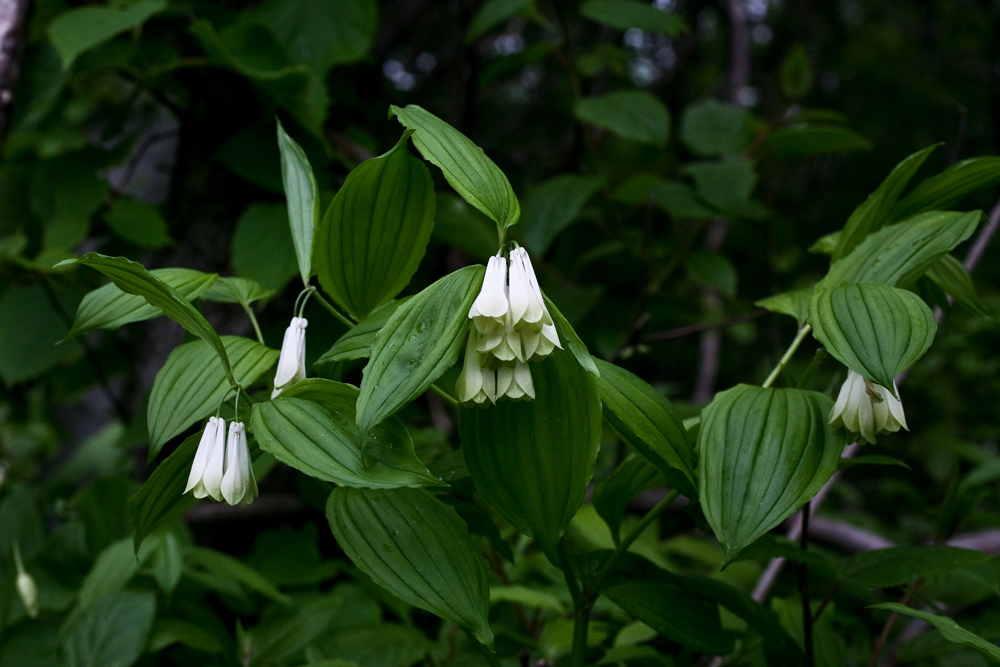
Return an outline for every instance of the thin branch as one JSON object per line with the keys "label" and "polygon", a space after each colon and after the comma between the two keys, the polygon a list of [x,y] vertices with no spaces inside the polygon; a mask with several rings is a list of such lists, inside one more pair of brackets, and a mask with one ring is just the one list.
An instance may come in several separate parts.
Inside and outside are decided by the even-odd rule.
{"label": "thin branch", "polygon": [[686,326],[646,335],[641,338],[641,342],[651,342],[678,338],[693,334],[716,329],[723,329],[738,324],[754,320],[771,313],[764,308],[748,313],[719,320]]}

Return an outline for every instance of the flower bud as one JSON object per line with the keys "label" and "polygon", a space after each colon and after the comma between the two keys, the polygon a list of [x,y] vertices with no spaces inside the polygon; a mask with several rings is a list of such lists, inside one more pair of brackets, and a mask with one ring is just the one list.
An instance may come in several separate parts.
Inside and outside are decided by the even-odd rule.
{"label": "flower bud", "polygon": [[[875,384],[852,370],[849,369],[847,378],[842,386],[836,402],[830,414],[829,421],[835,427],[842,427],[856,435],[859,441],[874,444],[879,433],[897,432],[901,428],[908,429],[901,401],[896,398],[885,387]],[[898,389],[894,384],[894,388],[898,396]]]}
{"label": "flower bud", "polygon": [[204,431],[194,458],[186,487],[184,492],[193,491],[193,495],[199,499],[209,496],[218,501],[222,500],[221,486],[225,467],[225,420],[215,417],[210,417]]}
{"label": "flower bud", "polygon": [[305,318],[293,317],[290,324],[285,332],[274,380],[274,388],[271,398],[275,398],[286,388],[306,378],[305,361],[305,332],[308,322]]}
{"label": "flower bud", "polygon": [[226,459],[225,472],[222,479],[221,488],[222,495],[227,503],[234,506],[240,503],[249,504],[259,495],[250,457],[244,422],[232,422],[229,427],[228,438],[226,445]]}

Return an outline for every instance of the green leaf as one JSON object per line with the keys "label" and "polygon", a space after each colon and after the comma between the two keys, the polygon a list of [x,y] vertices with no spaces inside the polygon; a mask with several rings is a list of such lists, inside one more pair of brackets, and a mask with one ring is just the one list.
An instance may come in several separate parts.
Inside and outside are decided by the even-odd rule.
{"label": "green leaf", "polygon": [[465,43],[469,44],[490,30],[527,9],[534,8],[534,0],[487,0],[476,12],[469,24],[465,34]]}
{"label": "green leaf", "polygon": [[971,235],[982,217],[979,210],[968,213],[948,212],[931,212],[919,215],[907,221],[886,227],[868,237],[852,251],[850,255],[834,263],[820,284],[829,288],[855,283],[883,283],[887,285],[905,287],[922,275],[942,257]]}
{"label": "green leaf", "polygon": [[247,278],[231,277],[220,278],[200,296],[203,300],[224,303],[238,303],[247,308],[255,301],[269,299],[275,294],[274,290],[266,289],[256,282]]}
{"label": "green leaf", "polygon": [[720,253],[704,249],[697,249],[683,261],[690,277],[697,282],[717,290],[729,298],[735,298],[738,280],[736,269],[730,260]]}
{"label": "green leaf", "polygon": [[[253,628],[254,648],[254,656],[250,667],[262,667],[275,664],[292,664],[289,659],[301,654],[309,645],[321,640],[338,626],[338,619],[351,612],[345,610],[345,599],[335,593],[311,598],[297,605],[293,615],[274,615]],[[314,667],[317,663],[309,662],[310,667]]]}
{"label": "green leaf", "polygon": [[934,283],[972,313],[980,317],[990,318],[977,293],[970,274],[963,264],[951,254],[945,254],[927,270],[926,277],[931,279]]}
{"label": "green leaf", "polygon": [[754,305],[764,308],[772,312],[790,315],[795,318],[800,326],[808,320],[809,308],[815,288],[815,286],[779,294],[756,301]]}
{"label": "green leaf", "polygon": [[92,604],[109,593],[122,590],[137,573],[140,565],[129,539],[125,538],[111,544],[100,552],[90,570],[84,578],[77,596],[79,606],[84,607]]}
{"label": "green leaf", "polygon": [[580,8],[580,14],[594,21],[622,30],[635,28],[646,31],[663,33],[671,37],[688,32],[688,27],[676,13],[661,10],[639,0],[588,0]]}
{"label": "green leaf", "polygon": [[[194,341],[175,348],[157,375],[151,392],[147,410],[147,420],[150,438],[149,461],[155,458],[165,443],[188,428],[192,424],[213,414],[231,388],[226,379],[220,359],[205,341]],[[279,353],[250,339],[236,336],[222,336],[221,341],[233,365],[233,374],[237,382],[246,387],[277,362]]]}
{"label": "green leaf", "polygon": [[167,5],[166,0],[141,0],[127,4],[102,6],[90,6],[71,9],[60,14],[49,24],[47,32],[51,41],[58,51],[62,59],[64,69],[68,69],[80,54],[112,38],[116,35],[136,27],[152,16],[166,9]]}
{"label": "green leaf", "polygon": [[534,608],[554,611],[560,614],[568,612],[566,603],[554,594],[523,585],[490,586],[490,602],[491,606],[501,602],[508,602],[519,603],[525,606]]}
{"label": "green leaf", "polygon": [[435,200],[431,175],[423,163],[406,149],[407,132],[394,148],[381,156],[367,160],[350,173],[324,216],[316,236],[316,268],[320,284],[331,297],[357,319],[362,319],[374,309],[400,292],[409,282],[423,256],[433,227]]}
{"label": "green leaf", "polygon": [[812,74],[807,54],[801,44],[796,44],[788,53],[781,67],[780,74],[781,89],[786,98],[794,102],[802,98],[808,93],[812,80]]}
{"label": "green leaf", "polygon": [[800,157],[809,155],[852,152],[868,150],[872,148],[871,142],[855,131],[845,127],[817,124],[795,124],[790,126],[779,128],[770,133],[761,145],[761,151],[770,153],[779,157]]}
{"label": "green leaf", "polygon": [[693,586],[685,586],[685,579],[663,576],[652,580],[636,578],[623,579],[602,588],[601,593],[623,609],[626,613],[643,622],[665,637],[695,651],[716,655],[724,655],[733,651],[734,643],[732,635],[722,631],[717,604],[700,595]]}
{"label": "green leaf", "polygon": [[491,220],[460,198],[449,193],[437,193],[435,221],[432,237],[456,248],[469,255],[472,259],[485,263],[497,250],[497,238],[495,226]]}
{"label": "green leaf", "polygon": [[697,494],[693,468],[693,454],[680,418],[673,406],[647,383],[625,369],[610,363],[598,360],[597,365],[600,372],[599,390],[606,420],[630,448],[662,472],[674,487],[691,499]]}
{"label": "green leaf", "polygon": [[401,108],[392,105],[389,114],[395,115],[401,124],[413,131],[412,141],[424,158],[439,167],[448,182],[462,198],[496,222],[501,229],[505,229],[517,223],[520,216],[520,206],[507,178],[491,159],[473,142],[445,122],[416,105]]}
{"label": "green leaf", "polygon": [[671,216],[677,218],[715,218],[718,214],[700,201],[691,187],[684,183],[676,181],[665,181],[649,173],[640,173],[614,189],[614,199],[634,204],[653,203]]}
{"label": "green leaf", "polygon": [[748,128],[748,115],[746,109],[710,98],[687,107],[682,114],[680,136],[682,143],[696,155],[707,157],[740,154],[751,140]]}
{"label": "green leaf", "polygon": [[141,296],[192,334],[208,342],[217,352],[222,363],[224,372],[231,385],[236,383],[229,360],[221,340],[216,332],[203,316],[174,289],[148,272],[142,265],[122,257],[114,258],[95,253],[88,253],[77,259],[62,262],[56,266],[80,263],[100,271],[124,292]]}
{"label": "green leaf", "polygon": [[7,387],[38,376],[47,371],[62,360],[77,351],[73,346],[56,347],[66,330],[66,325],[52,306],[41,284],[28,286],[11,285],[0,299],[0,376]]}
{"label": "green leaf", "polygon": [[145,538],[160,528],[179,518],[189,508],[197,502],[193,496],[184,492],[197,448],[202,434],[196,433],[185,439],[180,446],[160,463],[143,485],[129,500],[129,513],[131,517],[133,533],[133,549],[137,554]]}
{"label": "green leaf", "polygon": [[360,358],[366,358],[370,356],[370,349],[376,335],[401,305],[411,297],[404,297],[403,299],[390,301],[377,308],[354,327],[348,331],[325,353],[314,363],[318,364],[349,360]]}
{"label": "green leaf", "polygon": [[940,173],[922,181],[908,194],[894,205],[888,216],[891,221],[903,220],[926,211],[951,209],[968,195],[978,190],[991,188],[1000,183],[1000,157],[977,157],[959,162]]}
{"label": "green leaf", "polygon": [[523,215],[523,242],[534,254],[541,258],[558,234],[576,220],[587,201],[604,185],[604,178],[574,174],[563,174],[547,181],[530,192],[526,199]]}
{"label": "green leaf", "polygon": [[863,587],[886,588],[901,586],[938,574],[974,566],[990,560],[991,556],[980,551],[942,545],[929,545],[925,546],[904,546],[873,550],[856,554],[845,563],[841,575],[842,579]]}
{"label": "green leaf", "polygon": [[291,605],[291,600],[285,595],[269,580],[253,568],[239,560],[221,552],[206,548],[194,547],[186,549],[186,561],[189,566],[196,569],[200,568],[229,579],[263,595],[274,601],[286,606]]}
{"label": "green leaf", "polygon": [[231,250],[233,267],[238,276],[253,280],[266,289],[281,291],[297,273],[297,256],[290,232],[290,227],[286,206],[278,204],[267,204],[255,203],[246,208],[238,220],[232,242]]}
{"label": "green leaf", "polygon": [[796,389],[764,388],[742,384],[719,393],[703,411],[698,443],[699,498],[707,520],[725,550],[726,563],[732,562],[743,548],[776,526],[815,494],[836,470],[843,446],[836,438],[826,420],[833,401],[823,394]]}
{"label": "green leaf", "polygon": [[[147,302],[142,296],[125,293],[113,283],[109,283],[86,294],[78,307],[73,327],[64,340],[88,333],[96,329],[116,329],[126,324],[150,319],[162,315],[163,311]],[[171,287],[185,300],[193,300],[201,296],[213,286],[218,279],[217,274],[208,274],[189,269],[167,268],[153,270],[148,272]]]}
{"label": "green leaf", "polygon": [[477,488],[493,508],[523,533],[531,536],[554,562],[557,542],[583,501],[587,486],[592,476],[601,435],[601,411],[596,378],[575,361],[569,352],[557,349],[549,358],[531,365],[536,400],[517,402],[504,401],[487,408],[460,408],[460,432],[467,465]]}
{"label": "green leaf", "polygon": [[468,312],[479,292],[485,272],[483,266],[477,265],[458,270],[440,279],[401,305],[376,335],[371,347],[371,359],[364,369],[357,406],[357,425],[363,434],[426,391],[435,380],[456,363],[469,322]]}
{"label": "green leaf", "polygon": [[832,256],[834,262],[845,257],[872,233],[877,231],[889,222],[889,214],[902,192],[913,176],[930,154],[939,144],[935,144],[909,156],[897,165],[883,183],[852,213],[838,238],[838,244]]}
{"label": "green leaf", "polygon": [[156,208],[146,203],[130,199],[119,199],[105,214],[104,219],[108,226],[112,228],[118,236],[141,247],[155,249],[174,244],[169,234],[167,224]]}
{"label": "green leaf", "polygon": [[893,377],[911,365],[923,355],[933,341],[937,328],[931,310],[918,296],[905,290],[878,284],[855,284],[831,290],[818,290],[811,303],[809,320],[816,338],[837,360],[871,381],[881,385],[895,395]]}
{"label": "green leaf", "polygon": [[578,100],[574,106],[574,113],[578,120],[612,132],[623,138],[641,143],[664,145],[667,139],[670,127],[670,115],[665,105],[650,92],[638,90],[625,90],[609,93],[600,97],[591,97]]}
{"label": "green leaf", "polygon": [[681,169],[682,173],[693,177],[699,194],[705,201],[719,209],[731,212],[737,212],[741,205],[748,200],[757,182],[757,175],[752,162],[741,156],[735,156],[718,161],[688,163]]}
{"label": "green leaf", "polygon": [[308,379],[293,385],[273,401],[254,404],[250,428],[262,449],[274,455],[278,460],[315,478],[351,487],[380,488],[439,485],[439,481],[429,473],[416,456],[411,438],[402,422],[393,416],[374,427],[366,441],[355,422],[355,406],[360,391],[353,386],[323,379]]}
{"label": "green leaf", "polygon": [[883,455],[864,455],[841,459],[837,470],[845,470],[860,465],[898,466],[909,470],[910,466],[899,459],[891,456]]}
{"label": "green leaf", "polygon": [[872,609],[879,609],[898,613],[914,617],[933,625],[941,634],[944,638],[951,642],[968,646],[973,648],[994,661],[1000,663],[1000,649],[996,645],[961,627],[951,618],[926,612],[922,612],[898,603],[883,603],[868,606]]}
{"label": "green leaf", "polygon": [[99,667],[103,666],[130,667],[136,663],[144,648],[154,620],[156,605],[156,595],[151,592],[125,590],[111,593],[85,608],[78,609],[68,617],[60,629],[60,639],[65,667]]}
{"label": "green leaf", "polygon": [[425,491],[416,489],[370,490],[339,488],[331,493],[327,506],[327,516],[337,541],[358,568],[367,574],[378,584],[402,600],[436,614],[465,631],[492,650],[493,636],[488,623],[489,593],[483,559],[473,546],[466,526],[454,511]]}
{"label": "green leaf", "polygon": [[280,121],[276,119],[277,127],[277,138],[281,160],[282,179],[287,202],[288,218],[300,274],[304,285],[308,285],[312,270],[312,254],[314,230],[318,226],[320,217],[320,205],[318,187],[309,161],[303,149],[285,131]]}
{"label": "green leaf", "polygon": [[593,358],[584,344],[568,321],[549,298],[543,292],[543,300],[552,318],[558,334],[566,349],[571,352],[581,367],[595,377],[599,377],[600,373]]}
{"label": "green leaf", "polygon": [[643,458],[633,454],[627,458],[606,478],[594,486],[593,503],[599,515],[607,523],[616,544],[619,543],[621,522],[629,503],[637,494],[654,486],[667,484],[667,480],[658,468],[649,463]]}

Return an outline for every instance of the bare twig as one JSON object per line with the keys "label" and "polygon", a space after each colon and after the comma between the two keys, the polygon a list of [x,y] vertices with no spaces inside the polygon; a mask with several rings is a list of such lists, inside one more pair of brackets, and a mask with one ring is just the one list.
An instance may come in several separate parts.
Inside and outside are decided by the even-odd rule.
{"label": "bare twig", "polygon": [[681,327],[666,331],[646,335],[639,339],[643,342],[652,342],[682,337],[693,334],[718,329],[722,329],[759,318],[771,312],[765,309],[760,309],[752,312],[715,321]]}

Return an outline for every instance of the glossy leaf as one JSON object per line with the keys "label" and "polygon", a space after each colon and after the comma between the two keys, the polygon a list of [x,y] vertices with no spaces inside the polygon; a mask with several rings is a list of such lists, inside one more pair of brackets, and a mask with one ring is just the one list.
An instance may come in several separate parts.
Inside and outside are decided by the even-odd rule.
{"label": "glossy leaf", "polygon": [[923,212],[934,210],[949,210],[970,194],[981,189],[991,188],[1000,183],[1000,157],[977,157],[958,162],[937,175],[928,178],[919,183],[913,190],[894,205],[889,215],[890,221],[903,220]]}
{"label": "glossy leaf", "polygon": [[995,644],[984,639],[960,626],[951,618],[927,612],[922,612],[898,603],[881,603],[869,606],[869,608],[895,612],[923,620],[936,628],[944,638],[953,643],[962,644],[973,648],[982,654],[990,658],[995,662],[1000,663],[1000,648]]}
{"label": "glossy leaf", "polygon": [[405,127],[414,131],[412,141],[424,158],[439,167],[448,182],[462,198],[496,222],[499,227],[504,229],[517,223],[520,217],[520,206],[507,178],[497,166],[479,147],[457,130],[417,105],[412,105],[402,108],[392,105],[389,110]]}
{"label": "glossy leaf", "polygon": [[833,263],[827,275],[820,284],[829,288],[855,283],[881,283],[892,286],[906,286],[922,275],[942,257],[971,235],[982,217],[979,210],[968,213],[946,212],[931,212],[919,215],[905,222],[888,226],[869,236],[846,257]]}
{"label": "glossy leaf", "polygon": [[167,224],[156,208],[147,203],[131,199],[118,199],[104,215],[104,219],[108,226],[120,237],[141,247],[155,249],[174,244],[169,234]]}
{"label": "glossy leaf", "polygon": [[350,173],[324,216],[316,237],[316,270],[321,284],[331,297],[357,319],[362,319],[375,308],[400,292],[409,282],[423,255],[433,227],[435,200],[431,176],[425,165],[407,150],[406,134],[394,148],[382,156],[365,161]]}
{"label": "glossy leaf", "polygon": [[404,299],[391,301],[377,308],[354,327],[348,331],[325,353],[314,363],[318,364],[349,360],[360,358],[366,358],[370,356],[370,349],[376,335],[403,302],[410,298],[405,296]]}
{"label": "glossy leaf", "polygon": [[312,168],[304,151],[285,131],[279,120],[277,124],[277,139],[280,152],[282,176],[287,205],[291,234],[301,277],[304,285],[308,285],[312,270],[312,252],[314,230],[319,223],[320,213],[319,192]]}
{"label": "glossy leaf", "polygon": [[844,442],[837,440],[826,420],[833,401],[823,394],[804,390],[765,388],[742,384],[719,393],[703,411],[698,443],[700,457],[698,467],[700,501],[707,520],[725,550],[726,563],[732,562],[742,549],[780,523],[814,495],[836,470]]}
{"label": "glossy leaf", "polygon": [[670,117],[667,109],[660,100],[647,91],[637,90],[627,90],[609,93],[600,97],[591,97],[578,100],[574,106],[574,112],[578,120],[612,132],[625,139],[643,143],[661,145],[666,142],[670,127]]}
{"label": "glossy leaf", "polygon": [[266,289],[256,282],[247,278],[233,277],[220,278],[207,290],[201,296],[202,300],[224,303],[238,303],[246,307],[256,301],[269,299],[275,294],[274,290]]}
{"label": "glossy leaf", "polygon": [[809,308],[815,287],[810,287],[803,289],[779,294],[756,301],[754,305],[764,308],[772,312],[790,315],[795,318],[800,326],[805,323],[808,318]]}
{"label": "glossy leaf", "polygon": [[646,31],[663,33],[669,36],[676,36],[689,30],[683,20],[675,13],[661,10],[656,7],[638,0],[587,0],[580,8],[580,14],[596,22],[623,30],[634,28]]}
{"label": "glossy leaf", "polygon": [[902,586],[934,575],[975,566],[990,560],[991,556],[980,551],[943,545],[927,545],[923,546],[901,546],[862,552],[851,557],[843,566],[842,579],[863,587],[886,588]]}
{"label": "glossy leaf", "polygon": [[905,290],[878,284],[854,284],[832,290],[818,290],[811,303],[809,319],[815,336],[837,360],[866,378],[894,392],[893,377],[911,365],[924,354],[933,341],[937,328],[932,312],[918,296]]}
{"label": "glossy leaf", "polygon": [[770,133],[761,145],[761,150],[780,157],[797,157],[820,154],[845,153],[872,149],[871,142],[855,131],[845,127],[817,124],[796,124],[786,127],[782,127]]}
{"label": "glossy leaf", "polygon": [[126,5],[96,6],[78,7],[61,13],[49,24],[47,30],[49,37],[61,56],[64,69],[68,70],[77,57],[82,53],[110,39],[118,34],[134,28],[167,7],[167,0],[140,0]]}
{"label": "glossy leaf", "polygon": [[392,416],[372,429],[366,441],[356,425],[354,412],[359,390],[353,386],[323,379],[308,379],[293,385],[273,401],[254,404],[250,428],[262,449],[272,454],[280,461],[318,479],[352,487],[377,488],[440,485],[439,481],[429,473],[416,456],[411,438],[402,422]]}
{"label": "glossy leaf", "polygon": [[189,303],[174,289],[148,272],[142,265],[122,257],[115,258],[93,253],[89,253],[77,259],[61,262],[58,266],[80,263],[100,271],[110,278],[115,285],[125,292],[143,297],[148,303],[159,309],[193,335],[200,337],[211,345],[217,353],[222,363],[224,373],[231,385],[236,383],[229,360],[221,340],[218,335],[202,314]]}
{"label": "glossy leaf", "polygon": [[897,165],[883,183],[852,213],[839,236],[837,245],[832,256],[834,261],[845,257],[872,233],[877,231],[890,221],[889,214],[902,192],[913,176],[930,154],[940,144],[935,144],[909,156]]}
{"label": "glossy leaf", "polygon": [[633,454],[627,458],[606,478],[595,485],[593,496],[594,507],[610,529],[615,543],[619,541],[621,522],[629,503],[637,494],[654,486],[668,483],[667,479],[658,469],[643,458]]}
{"label": "glossy leaf", "polygon": [[[175,348],[157,375],[151,392],[147,410],[147,419],[150,437],[149,461],[154,458],[166,442],[186,429],[192,424],[213,414],[230,389],[219,358],[205,341],[194,341]],[[224,336],[220,339],[233,365],[233,376],[246,388],[277,361],[279,353],[250,339],[234,336]]]}
{"label": "glossy leaf", "polygon": [[109,594],[89,606],[77,609],[66,620],[60,630],[60,640],[65,667],[95,667],[112,664],[116,667],[131,667],[140,657],[153,624],[156,608],[156,596],[152,592],[124,590]]}
{"label": "glossy leaf", "polygon": [[440,279],[401,305],[376,335],[371,347],[371,358],[364,370],[357,406],[357,422],[362,434],[426,391],[435,380],[457,362],[469,323],[468,311],[479,292],[485,271],[481,265],[462,268]]}
{"label": "glossy leaf", "polygon": [[538,257],[542,257],[559,233],[577,219],[584,205],[604,183],[604,179],[600,177],[571,174],[563,174],[547,181],[531,191],[526,199],[523,214],[523,243]]}
{"label": "glossy leaf", "polygon": [[202,434],[197,432],[189,437],[159,464],[143,485],[129,500],[129,512],[131,519],[133,534],[133,550],[137,553],[145,538],[155,531],[178,518],[197,501],[192,495],[184,493],[193,460]]}
{"label": "glossy leaf", "polygon": [[600,373],[593,358],[584,344],[568,321],[549,298],[543,293],[544,302],[550,314],[564,348],[570,352],[581,366],[595,377],[599,377]]}
{"label": "glossy leaf", "polygon": [[425,491],[416,489],[370,490],[339,488],[331,493],[327,506],[327,516],[337,541],[357,567],[390,592],[404,601],[436,614],[467,632],[492,650],[493,636],[488,623],[489,591],[483,560],[474,547],[465,524],[453,510]]}
{"label": "glossy leaf", "polygon": [[940,288],[973,314],[987,318],[991,317],[983,305],[977,293],[970,274],[963,264],[951,254],[946,254],[928,269],[926,276]]}
{"label": "glossy leaf", "polygon": [[503,401],[489,408],[460,408],[460,432],[467,465],[477,488],[493,508],[522,532],[532,537],[553,561],[558,540],[583,501],[587,486],[592,476],[601,434],[601,411],[596,379],[574,360],[569,352],[556,349],[545,361],[530,364],[537,398],[530,401],[515,402]]}
{"label": "glossy leaf", "polygon": [[298,262],[289,224],[287,205],[255,203],[247,207],[238,219],[231,246],[232,264],[237,275],[257,282],[265,289],[280,291],[298,274]]}
{"label": "glossy leaf", "polygon": [[739,154],[743,151],[750,139],[747,120],[748,115],[746,110],[736,105],[724,103],[714,99],[708,99],[688,106],[682,113],[680,140],[696,155],[707,157]]}
{"label": "glossy leaf", "polygon": [[[88,293],[80,303],[72,329],[66,336],[66,340],[87,333],[96,329],[116,329],[126,324],[146,320],[163,315],[162,310],[150,304],[141,296],[125,293],[112,282]],[[175,290],[184,300],[192,300],[201,296],[217,282],[217,274],[207,274],[190,269],[166,268],[148,272]]]}
{"label": "glossy leaf", "polygon": [[600,372],[599,390],[606,420],[630,448],[662,472],[674,487],[691,499],[696,495],[696,489],[693,467],[693,454],[681,420],[671,404],[647,383],[625,369],[610,363],[598,360],[597,365]]}

